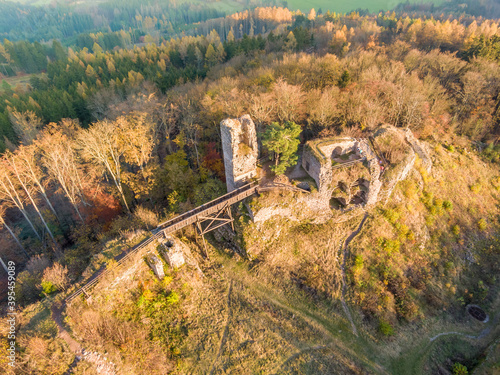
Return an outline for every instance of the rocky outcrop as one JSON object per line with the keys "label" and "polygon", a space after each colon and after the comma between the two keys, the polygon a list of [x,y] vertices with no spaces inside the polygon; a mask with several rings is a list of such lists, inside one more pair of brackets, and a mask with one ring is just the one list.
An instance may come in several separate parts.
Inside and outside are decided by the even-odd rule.
{"label": "rocky outcrop", "polygon": [[226,119],[221,122],[221,136],[225,169],[227,188],[228,192],[232,191],[244,184],[244,182],[257,175],[258,146],[255,125],[249,115],[245,115],[237,119]]}
{"label": "rocky outcrop", "polygon": [[432,161],[429,154],[429,148],[427,144],[416,139],[414,135],[410,129],[406,129],[405,134],[406,140],[411,146],[414,151],[422,161],[422,164],[427,172],[430,173],[432,168]]}
{"label": "rocky outcrop", "polygon": [[389,199],[394,189],[399,182],[407,178],[407,177],[414,166],[416,158],[415,152],[411,149],[407,156],[398,169],[398,173],[385,180],[382,188],[381,189],[379,200],[384,199],[386,204]]}

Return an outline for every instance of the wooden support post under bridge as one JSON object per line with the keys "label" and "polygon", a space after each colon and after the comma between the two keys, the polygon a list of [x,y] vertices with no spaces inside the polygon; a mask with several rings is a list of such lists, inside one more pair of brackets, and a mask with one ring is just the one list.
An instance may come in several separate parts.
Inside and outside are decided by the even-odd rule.
{"label": "wooden support post under bridge", "polygon": [[[199,215],[196,222],[196,226],[198,234],[202,237],[206,256],[208,259],[208,254],[206,245],[205,234],[206,234],[214,230],[227,224],[231,224],[231,227],[234,233],[234,220],[231,211],[231,207],[227,202],[220,210],[210,215],[206,216]],[[207,226],[203,224],[208,223]]]}

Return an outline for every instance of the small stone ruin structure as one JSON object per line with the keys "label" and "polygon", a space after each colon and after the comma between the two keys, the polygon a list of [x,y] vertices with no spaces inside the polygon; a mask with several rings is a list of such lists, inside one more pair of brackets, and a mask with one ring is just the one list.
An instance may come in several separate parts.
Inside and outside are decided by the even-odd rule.
{"label": "small stone ruin structure", "polygon": [[151,268],[157,277],[158,279],[162,280],[165,276],[164,269],[164,265],[162,261],[156,255],[152,254],[148,254],[146,257],[148,263]]}
{"label": "small stone ruin structure", "polygon": [[179,240],[171,236],[166,235],[158,240],[163,245],[161,251],[162,255],[171,268],[178,268],[187,262],[185,258],[186,250],[186,245]]}
{"label": "small stone ruin structure", "polygon": [[[293,194],[293,205],[285,198],[281,199],[277,194],[269,199],[265,197],[255,198],[249,205],[249,214],[254,222],[264,222],[275,216],[280,216],[293,221],[310,220],[314,223],[321,223],[333,219],[338,222],[347,220],[351,217],[361,214],[368,208],[380,202],[387,202],[398,182],[406,178],[412,169],[418,154],[423,165],[429,172],[432,166],[427,145],[415,139],[411,131],[399,129],[390,125],[381,125],[367,138],[332,137],[312,140],[306,143],[299,163],[302,168],[294,168],[292,184],[308,191],[308,195],[301,192]],[[297,173],[302,170],[303,174]]]}
{"label": "small stone ruin structure", "polygon": [[[377,160],[372,167],[372,161],[377,159],[367,139],[343,138],[326,138],[307,142],[302,158],[302,166],[308,175],[314,179],[317,185],[319,195],[324,199],[330,201],[333,196],[335,201],[344,208],[352,204],[359,205],[374,204],[377,199],[378,190],[373,182],[378,181],[380,168]],[[351,177],[348,173],[340,174],[344,171],[357,165],[357,170]]]}
{"label": "small stone ruin structure", "polygon": [[221,122],[221,135],[227,187],[228,193],[241,186],[251,178],[257,176],[258,143],[257,145],[256,127],[249,115],[245,115],[237,119],[226,119]]}

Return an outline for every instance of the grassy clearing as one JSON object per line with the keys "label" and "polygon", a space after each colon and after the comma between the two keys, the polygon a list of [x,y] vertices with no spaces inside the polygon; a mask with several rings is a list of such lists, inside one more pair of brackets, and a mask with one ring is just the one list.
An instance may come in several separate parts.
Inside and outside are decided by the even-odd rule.
{"label": "grassy clearing", "polygon": [[[401,1],[393,0],[355,0],[347,2],[339,0],[332,1],[324,0],[287,0],[288,8],[292,10],[297,10],[299,9],[303,12],[307,12],[313,7],[316,11],[321,8],[324,13],[328,10],[339,13],[346,13],[358,9],[367,9],[372,12],[376,12],[380,10],[389,10],[395,7]],[[431,3],[438,4],[442,3],[442,0],[422,0],[417,3]]]}
{"label": "grassy clearing", "polygon": [[[286,294],[281,293],[276,286],[262,283],[262,273],[257,276],[248,272],[243,265],[219,255],[212,255],[212,262],[225,265],[217,269],[220,279],[211,286],[211,294],[204,290],[202,303],[196,306],[198,324],[193,324],[185,349],[188,359],[183,364],[181,372],[190,373],[218,373],[228,372],[236,374],[255,373],[290,373],[313,374],[322,369],[340,373],[371,373],[374,366],[372,361],[363,355],[364,342],[354,340],[347,321],[342,315],[340,305],[325,305],[315,302],[307,295],[293,287],[288,289]],[[229,298],[227,293],[230,284],[233,284]],[[198,353],[197,357],[192,358],[193,353]],[[207,331],[213,333],[207,338]],[[212,348],[207,351],[201,348]]]}
{"label": "grassy clearing", "polygon": [[226,14],[230,14],[238,12],[245,8],[245,4],[243,1],[229,0],[225,0],[213,1],[209,2],[201,0],[186,0],[183,2],[187,2],[197,4],[208,5],[220,11],[226,12]]}
{"label": "grassy clearing", "polygon": [[23,90],[25,90],[29,84],[29,81],[32,76],[43,78],[44,74],[45,73],[41,73],[39,74],[25,75],[10,77],[4,78],[0,80],[0,92],[2,92],[2,85],[3,81],[6,81],[13,89],[17,86],[18,86]]}

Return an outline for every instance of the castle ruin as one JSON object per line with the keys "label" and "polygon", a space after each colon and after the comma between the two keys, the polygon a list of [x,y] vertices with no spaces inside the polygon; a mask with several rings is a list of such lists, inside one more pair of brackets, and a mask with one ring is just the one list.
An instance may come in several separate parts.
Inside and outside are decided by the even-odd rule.
{"label": "castle ruin", "polygon": [[258,146],[257,142],[256,127],[249,115],[245,115],[237,119],[226,119],[221,122],[221,135],[227,187],[228,193],[243,185],[247,181],[257,175]]}

